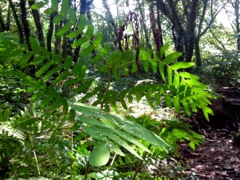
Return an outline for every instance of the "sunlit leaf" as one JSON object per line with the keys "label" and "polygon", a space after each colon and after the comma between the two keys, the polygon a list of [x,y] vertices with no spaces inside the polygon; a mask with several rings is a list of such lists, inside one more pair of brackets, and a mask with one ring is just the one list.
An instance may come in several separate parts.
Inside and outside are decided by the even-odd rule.
{"label": "sunlit leaf", "polygon": [[37,65],[43,62],[44,61],[44,57],[40,56],[35,56],[33,60],[29,62],[29,65]]}
{"label": "sunlit leaf", "polygon": [[163,58],[164,53],[165,55],[166,50],[170,49],[169,48],[169,44],[167,44],[163,45],[160,49],[160,58]]}
{"label": "sunlit leaf", "polygon": [[165,65],[161,62],[160,61],[159,66],[160,74],[163,80],[166,81],[165,76],[165,71],[164,73],[165,67]]}
{"label": "sunlit leaf", "polygon": [[70,68],[72,65],[72,58],[69,56],[67,56],[64,60],[63,68],[66,70],[70,69]]}
{"label": "sunlit leaf", "polygon": [[164,60],[163,59],[162,63],[167,65],[171,63],[181,56],[182,56],[182,53],[177,52],[173,52],[175,53],[172,53],[166,56]]}
{"label": "sunlit leaf", "polygon": [[164,98],[165,102],[167,107],[171,108],[172,106],[171,97],[169,95],[165,95]]}
{"label": "sunlit leaf", "polygon": [[91,52],[95,50],[95,48],[91,43],[89,46],[84,49],[81,53],[82,56],[84,57],[88,56]]}
{"label": "sunlit leaf", "polygon": [[44,10],[44,13],[47,14],[52,14],[57,11],[56,9],[52,8],[48,8]]}
{"label": "sunlit leaf", "polygon": [[39,45],[37,40],[35,38],[31,37],[29,39],[32,51],[34,51],[36,53],[40,53]]}
{"label": "sunlit leaf", "polygon": [[182,100],[182,104],[186,114],[189,116],[191,115],[191,110],[190,112],[189,106],[186,100],[184,100],[186,99]]}
{"label": "sunlit leaf", "polygon": [[180,111],[180,107],[179,96],[175,96],[173,99],[173,104],[176,112],[179,113]]}
{"label": "sunlit leaf", "polygon": [[95,37],[94,41],[93,42],[94,46],[97,47],[101,45],[103,36],[101,32],[98,32],[96,36]]}
{"label": "sunlit leaf", "polygon": [[74,47],[81,46],[81,45],[89,40],[86,36],[83,36],[83,37],[76,41],[71,45]]}
{"label": "sunlit leaf", "polygon": [[107,146],[110,150],[111,151],[112,151],[121,156],[125,156],[125,155],[120,148],[115,145],[114,143],[110,142],[108,142]]}
{"label": "sunlit leaf", "polygon": [[110,136],[108,137],[114,141],[112,142],[114,142],[121,146],[127,150],[132,154],[140,159],[142,159],[142,158],[134,149],[134,148],[127,143],[118,136],[114,134],[113,134]]}
{"label": "sunlit leaf", "polygon": [[73,31],[66,35],[67,38],[74,38],[81,34],[82,32],[82,30],[78,29],[74,31]]}
{"label": "sunlit leaf", "polygon": [[73,24],[71,23],[73,22],[67,22],[64,26],[60,28],[58,32],[56,34],[57,36],[61,36],[65,34],[65,32],[66,34],[68,30],[69,31]]}
{"label": "sunlit leaf", "polygon": [[94,166],[99,167],[107,164],[110,158],[110,152],[105,143],[100,145],[95,146],[93,151],[90,153],[89,158],[89,162],[91,166]]}
{"label": "sunlit leaf", "polygon": [[53,82],[53,84],[58,84],[58,83],[66,78],[71,75],[70,72],[66,71],[64,72],[63,72],[59,75],[58,76]]}
{"label": "sunlit leaf", "polygon": [[48,62],[40,68],[35,74],[36,77],[39,77],[43,74],[49,69],[52,64],[52,62]]}
{"label": "sunlit leaf", "polygon": [[57,10],[58,10],[58,4],[59,4],[58,0],[51,0],[52,9],[53,8]]}
{"label": "sunlit leaf", "polygon": [[150,150],[142,144],[134,137],[127,133],[116,129],[114,132],[121,137],[125,139],[125,140],[130,142],[136,146],[137,146],[143,150],[150,153]]}
{"label": "sunlit leaf", "polygon": [[174,70],[185,69],[186,69],[191,67],[195,65],[195,63],[191,62],[177,62],[175,63],[170,67]]}
{"label": "sunlit leaf", "polygon": [[41,8],[45,5],[45,2],[36,2],[36,3],[31,6],[31,7],[33,10],[37,10]]}
{"label": "sunlit leaf", "polygon": [[141,61],[142,65],[143,63],[144,70],[145,72],[149,72],[149,62],[146,60]]}
{"label": "sunlit leaf", "polygon": [[30,53],[25,54],[21,60],[19,64],[21,65],[19,66],[26,67],[28,63],[28,62],[31,58],[33,56],[33,52],[28,52]]}
{"label": "sunlit leaf", "polygon": [[200,77],[196,75],[190,74],[192,73],[187,72],[183,71],[185,72],[180,72],[180,76],[186,78],[198,80],[200,79]]}
{"label": "sunlit leaf", "polygon": [[66,17],[69,9],[69,0],[62,0],[62,2],[60,14],[64,17]]}
{"label": "sunlit leaf", "polygon": [[55,24],[59,24],[64,18],[65,17],[61,14],[58,14],[58,15],[54,17],[53,21]]}
{"label": "sunlit leaf", "polygon": [[150,61],[152,69],[154,73],[157,73],[158,63],[157,61],[152,60]]}
{"label": "sunlit leaf", "polygon": [[175,86],[179,86],[180,78],[180,76],[178,72],[175,72],[174,74],[173,85]]}
{"label": "sunlit leaf", "polygon": [[211,108],[207,107],[208,106],[203,106],[202,109],[204,116],[208,122],[209,120],[210,122],[209,115],[214,115],[214,114]]}
{"label": "sunlit leaf", "polygon": [[93,25],[89,25],[85,34],[85,36],[88,36],[86,37],[91,38],[93,35],[94,30],[94,26]]}
{"label": "sunlit leaf", "polygon": [[65,81],[63,86],[65,87],[69,87],[73,85],[75,85],[80,82],[80,80],[76,78],[72,79],[70,79]]}
{"label": "sunlit leaf", "polygon": [[168,85],[170,85],[171,87],[173,79],[172,74],[173,71],[172,70],[169,66],[167,69],[168,79]]}
{"label": "sunlit leaf", "polygon": [[47,72],[45,76],[43,78],[44,82],[45,81],[52,77],[55,73],[60,72],[61,69],[63,69],[59,66],[57,66],[51,69],[51,70]]}
{"label": "sunlit leaf", "polygon": [[82,32],[86,25],[87,19],[86,21],[86,16],[82,15],[80,15],[80,19],[78,25],[77,24],[78,29]]}
{"label": "sunlit leaf", "polygon": [[76,12],[71,6],[69,9],[69,16],[68,20],[72,22],[70,23],[75,23],[77,21],[77,17]]}

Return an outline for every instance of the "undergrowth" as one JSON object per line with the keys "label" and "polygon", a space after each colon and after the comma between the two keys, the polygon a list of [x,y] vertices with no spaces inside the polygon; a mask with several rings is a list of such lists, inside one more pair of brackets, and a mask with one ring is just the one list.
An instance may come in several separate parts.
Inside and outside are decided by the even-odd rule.
{"label": "undergrowth", "polygon": [[[0,101],[9,105],[0,107],[0,139],[1,143],[0,166],[0,173],[2,177],[22,178],[37,177],[44,177],[52,179],[117,179],[165,178],[174,176],[181,176],[178,168],[172,176],[170,172],[164,171],[164,167],[159,168],[162,172],[153,172],[167,160],[171,158],[181,170],[181,167],[177,162],[179,142],[188,141],[190,147],[194,150],[196,146],[203,142],[203,138],[191,130],[189,125],[177,119],[179,113],[189,116],[194,112],[201,110],[208,121],[213,111],[208,107],[211,103],[209,99],[214,98],[207,86],[199,81],[199,77],[184,70],[194,66],[194,62],[176,62],[181,53],[174,52],[167,55],[168,45],[162,46],[159,57],[151,50],[140,49],[139,57],[141,68],[140,72],[136,63],[134,50],[121,51],[111,51],[109,47],[101,44],[102,36],[101,32],[94,32],[93,25],[87,25],[85,16],[81,16],[79,21],[75,17],[79,16],[69,7],[63,3],[60,10],[53,20],[55,24],[65,23],[56,34],[58,37],[73,39],[79,35],[82,37],[72,43],[72,48],[81,47],[80,60],[74,63],[72,57],[47,51],[44,47],[40,47],[35,37],[30,37],[31,51],[24,45],[3,37],[0,56],[5,59],[7,63],[2,63],[0,67],[1,83],[2,88],[0,94],[4,98]],[[147,113],[139,117],[120,113],[121,108],[130,111],[132,102],[138,102],[144,99],[148,107],[156,110],[164,106],[168,107],[175,115],[170,118],[160,118],[162,111],[154,111],[158,116],[153,116]],[[129,77],[139,73],[146,74],[158,74],[162,81],[144,80],[144,83],[132,83],[125,86],[123,77]],[[58,11],[53,4],[44,13],[54,13]],[[34,9],[41,8],[44,4],[35,3]],[[95,74],[99,74],[100,82],[96,80]],[[88,59],[87,63],[83,63],[82,59]],[[98,67],[92,72],[91,67]],[[16,107],[16,102],[23,103]],[[71,26],[77,27],[74,31]],[[14,87],[15,91],[9,90]],[[101,80],[103,76],[105,81]],[[10,97],[6,97],[8,93]]]}

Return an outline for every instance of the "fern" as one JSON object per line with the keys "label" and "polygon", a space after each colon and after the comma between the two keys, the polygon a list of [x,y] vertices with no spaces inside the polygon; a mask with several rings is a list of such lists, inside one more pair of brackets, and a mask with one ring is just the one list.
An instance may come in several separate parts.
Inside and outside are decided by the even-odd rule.
{"label": "fern", "polygon": [[[82,113],[83,115],[77,115],[78,122],[78,126],[82,128],[86,133],[96,140],[101,142],[101,145],[97,145],[95,150],[90,155],[90,161],[91,165],[96,166],[105,165],[108,161],[110,157],[108,152],[112,151],[120,155],[124,155],[118,147],[122,147],[124,148],[137,157],[141,159],[141,156],[136,152],[135,147],[137,147],[145,151],[150,152],[147,147],[146,147],[139,142],[139,140],[143,140],[153,144],[153,145],[157,147],[161,147],[164,151],[168,152],[170,146],[163,140],[159,137],[138,124],[128,120],[116,116],[101,110],[98,108],[84,104],[79,103],[75,103],[70,106],[79,113]],[[106,158],[102,157],[102,153],[106,154]],[[100,164],[101,157],[104,158]]]}

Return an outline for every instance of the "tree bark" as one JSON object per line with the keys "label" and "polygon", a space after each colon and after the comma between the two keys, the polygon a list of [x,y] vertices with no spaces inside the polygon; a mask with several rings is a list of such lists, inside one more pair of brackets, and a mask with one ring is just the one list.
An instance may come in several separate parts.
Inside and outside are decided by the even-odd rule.
{"label": "tree bark", "polygon": [[[186,14],[187,26],[187,30],[185,36],[185,53],[185,59],[187,62],[191,62],[193,54],[194,46],[196,41],[195,40],[196,37],[195,32],[196,23],[198,7],[198,0],[193,0],[192,3],[187,6],[185,6],[187,12]],[[188,8],[189,5],[189,10]]]}
{"label": "tree bark", "polygon": [[234,5],[235,13],[235,19],[236,27],[237,41],[237,50],[240,51],[240,26],[239,22],[240,24],[239,19],[240,21],[239,7],[240,3],[239,5],[239,0],[236,0]]}
{"label": "tree bark", "polygon": [[55,31],[55,41],[54,45],[55,51],[56,54],[60,54],[61,52],[61,36],[57,36],[56,34],[59,30],[60,28],[60,24],[55,24],[55,29],[54,27]]}
{"label": "tree bark", "polygon": [[[41,18],[38,10],[36,10],[32,9],[32,12],[35,24],[37,30],[38,40],[41,47],[45,47],[44,38],[43,31],[43,27],[41,22]],[[35,4],[35,0],[29,0],[28,3],[29,1],[29,6],[33,6],[31,5]]]}
{"label": "tree bark", "polygon": [[54,28],[53,19],[56,15],[56,13],[54,13],[50,15],[49,20],[49,27],[47,33],[47,49],[50,53],[52,50],[52,44],[51,46],[53,33]]}
{"label": "tree bark", "polygon": [[31,50],[31,46],[29,41],[30,35],[30,31],[29,24],[27,18],[26,0],[20,0],[21,17],[22,24],[23,26],[23,30],[25,38],[25,40],[29,50]]}
{"label": "tree bark", "polygon": [[[90,8],[90,6],[94,0],[86,1],[88,0],[81,0],[80,3],[81,4],[80,9],[80,14],[82,15],[86,15],[86,10],[87,12]],[[76,62],[78,61],[80,50],[81,47],[79,46],[75,48],[73,58],[73,62],[77,63]],[[76,39],[77,40],[81,38],[82,36],[83,35],[78,35]]]}
{"label": "tree bark", "polygon": [[18,18],[18,15],[17,15],[15,7],[12,1],[13,0],[8,0],[9,4],[13,14],[13,16],[17,26],[19,38],[19,41],[22,45],[24,42],[24,35],[23,31],[22,26]]}
{"label": "tree bark", "polygon": [[145,22],[146,20],[145,14],[144,11],[144,1],[140,2],[141,1],[137,0],[138,7],[141,17],[140,23],[142,27],[144,35],[143,35],[145,39],[145,45],[147,49],[151,49],[150,38],[149,40],[148,30]]}
{"label": "tree bark", "polygon": [[201,54],[200,51],[201,53],[200,48],[200,44],[199,46],[200,42],[199,43],[200,39],[198,38],[196,38],[195,41],[195,49],[196,63],[196,67],[199,68],[202,66]]}
{"label": "tree bark", "polygon": [[10,29],[10,25],[11,15],[11,11],[10,4],[8,4],[8,9],[6,23],[6,31],[9,31]]}
{"label": "tree bark", "polygon": [[3,16],[2,15],[2,11],[0,7],[0,32],[2,32],[6,31],[6,26],[4,22]]}
{"label": "tree bark", "polygon": [[160,17],[155,18],[155,15],[156,13],[158,17],[160,15],[157,13],[161,13],[159,12],[155,13],[154,10],[154,8],[152,4],[149,5],[150,20],[150,24],[154,40],[156,48],[155,47],[156,55],[159,56],[160,56],[160,49],[162,46],[163,45],[162,34],[161,26]]}

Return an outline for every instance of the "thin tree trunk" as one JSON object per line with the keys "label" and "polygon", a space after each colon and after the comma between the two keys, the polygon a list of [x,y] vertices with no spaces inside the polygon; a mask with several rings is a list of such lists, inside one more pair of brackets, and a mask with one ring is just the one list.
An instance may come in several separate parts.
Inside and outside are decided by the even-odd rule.
{"label": "thin tree trunk", "polygon": [[8,4],[8,9],[6,23],[6,31],[9,31],[10,29],[10,25],[11,15],[11,11],[10,4]]}
{"label": "thin tree trunk", "polygon": [[2,11],[0,7],[0,32],[2,32],[6,31],[6,26],[4,22],[3,16],[2,15]]}
{"label": "thin tree trunk", "polygon": [[197,38],[195,40],[195,49],[196,63],[196,67],[199,69],[202,65],[201,57],[200,50],[199,42],[200,40],[201,39]]}
{"label": "thin tree trunk", "polygon": [[106,11],[106,15],[108,20],[107,22],[111,28],[112,28],[115,35],[117,38],[117,27],[113,18],[112,14],[108,5],[107,0],[102,0],[103,7],[104,7]]}
{"label": "thin tree trunk", "polygon": [[160,56],[160,48],[161,48],[163,44],[162,35],[161,27],[160,16],[157,15],[157,19],[155,18],[155,14],[161,13],[159,12],[155,13],[154,10],[154,8],[152,4],[151,3],[149,7],[150,15],[150,20],[151,28],[153,35],[154,40],[156,48],[155,51],[156,51],[156,55],[159,56]]}
{"label": "thin tree trunk", "polygon": [[236,0],[235,3],[235,16],[236,20],[235,18],[236,27],[237,39],[237,50],[240,51],[240,26],[239,22],[240,24],[239,20],[240,16],[239,11],[239,0]]}
{"label": "thin tree trunk", "polygon": [[140,2],[141,1],[137,0],[138,8],[140,12],[141,18],[140,22],[143,29],[145,41],[145,45],[147,49],[151,49],[151,46],[149,38],[148,33],[147,27],[145,21],[145,14],[143,10],[144,8],[144,1]]}
{"label": "thin tree trunk", "polygon": [[157,50],[160,56],[160,49],[163,45],[163,39],[162,28],[162,24],[160,16],[161,14],[159,7],[158,5],[157,8],[157,25],[159,33],[158,31],[159,48],[158,46],[157,49]]}
{"label": "thin tree trunk", "polygon": [[19,41],[22,45],[24,42],[24,34],[22,28],[22,26],[18,18],[18,15],[17,15],[15,7],[12,1],[13,0],[8,0],[9,4],[13,14],[13,16],[17,26],[19,37]]}
{"label": "thin tree trunk", "polygon": [[[86,15],[86,10],[87,12],[90,8],[91,3],[92,5],[93,0],[87,1],[85,0],[81,0],[80,3],[81,3],[80,10],[80,14],[82,15]],[[77,63],[76,62],[78,61],[80,50],[81,47],[79,46],[75,48],[73,58],[73,62]],[[78,35],[76,39],[77,40],[81,38],[82,36],[83,35]]]}
{"label": "thin tree trunk", "polygon": [[195,40],[196,37],[195,32],[196,22],[197,16],[198,4],[198,0],[195,0],[194,2],[193,0],[190,6],[190,11],[188,15],[188,12],[186,16],[187,22],[187,30],[185,36],[185,59],[187,62],[191,62],[193,54],[194,46],[196,41]]}
{"label": "thin tree trunk", "polygon": [[47,49],[50,53],[52,50],[52,44],[51,46],[53,33],[54,28],[53,19],[56,15],[56,13],[54,13],[50,15],[49,20],[49,28],[47,34]]}
{"label": "thin tree trunk", "polygon": [[[44,47],[45,45],[44,41],[43,28],[41,21],[41,18],[38,10],[36,10],[32,9],[32,12],[35,24],[37,31],[38,39],[40,46]],[[35,4],[35,0],[29,0],[28,3],[29,1],[29,6],[33,6],[31,5]]]}
{"label": "thin tree trunk", "polygon": [[60,54],[61,52],[61,36],[57,36],[56,34],[59,30],[60,28],[60,24],[55,24],[55,43],[54,48],[55,46],[55,52],[56,54]]}
{"label": "thin tree trunk", "polygon": [[30,35],[30,31],[29,24],[27,20],[27,13],[26,4],[26,0],[20,0],[20,4],[21,14],[22,12],[21,17],[21,19],[23,27],[24,37],[25,35],[25,40],[29,50],[31,50],[31,46],[29,41]]}

